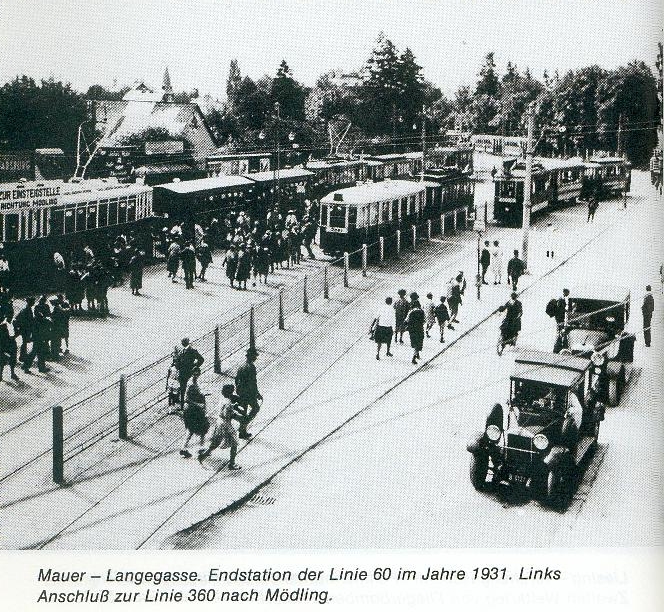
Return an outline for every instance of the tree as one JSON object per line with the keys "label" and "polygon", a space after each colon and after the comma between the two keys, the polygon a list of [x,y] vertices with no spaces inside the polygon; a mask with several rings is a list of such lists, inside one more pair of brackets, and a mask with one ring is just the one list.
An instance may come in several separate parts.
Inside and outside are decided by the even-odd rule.
{"label": "tree", "polygon": [[493,52],[489,52],[485,57],[484,64],[480,70],[479,77],[475,90],[475,96],[485,95],[494,98],[498,98],[500,87],[500,83],[496,71],[496,66]]}
{"label": "tree", "polygon": [[230,63],[229,73],[226,85],[226,90],[229,110],[232,114],[235,110],[235,106],[237,102],[237,94],[242,82],[242,79],[237,59],[232,59]]}
{"label": "tree", "polygon": [[85,96],[89,100],[100,100],[117,101],[122,100],[123,97],[130,88],[128,87],[124,87],[118,91],[107,90],[103,85],[93,85],[89,87]]}
{"label": "tree", "polygon": [[485,57],[484,63],[479,72],[479,78],[475,88],[472,107],[473,121],[475,131],[482,133],[494,133],[496,130],[496,126],[493,120],[499,112],[500,108],[499,100],[500,90],[500,82],[497,75],[493,52],[489,52]]}
{"label": "tree", "polygon": [[[270,111],[270,100],[269,91],[266,91],[265,87],[260,87],[248,76],[243,78],[236,92],[235,116],[239,122],[242,130],[258,130],[262,128],[265,122],[265,118]],[[267,85],[264,80],[263,85]]]}
{"label": "tree", "polygon": [[605,76],[598,84],[596,97],[598,138],[602,146],[609,151],[617,150],[617,140],[619,117],[623,116],[623,145],[625,154],[633,164],[642,164],[648,160],[657,144],[658,102],[657,82],[650,68],[643,61],[633,61],[628,65],[609,72]]}
{"label": "tree", "polygon": [[42,147],[55,147],[63,149],[70,156],[76,149],[78,126],[88,117],[86,101],[81,94],[72,89],[71,85],[50,79],[41,81],[39,85],[31,78],[22,75],[7,83],[0,89],[0,142],[10,150],[29,150]]}
{"label": "tree", "polygon": [[421,71],[421,66],[416,63],[415,57],[410,48],[406,48],[400,56],[396,66],[397,72],[396,72],[398,91],[400,113],[403,118],[403,124],[407,128],[415,123],[420,121],[421,114],[421,110],[424,100],[424,96],[423,77]]}
{"label": "tree", "polygon": [[304,104],[307,93],[305,88],[293,78],[291,70],[285,60],[282,61],[277,71],[276,77],[272,81],[270,93],[270,99],[273,105],[278,103],[280,107],[280,112],[282,117],[301,121],[305,119]]}

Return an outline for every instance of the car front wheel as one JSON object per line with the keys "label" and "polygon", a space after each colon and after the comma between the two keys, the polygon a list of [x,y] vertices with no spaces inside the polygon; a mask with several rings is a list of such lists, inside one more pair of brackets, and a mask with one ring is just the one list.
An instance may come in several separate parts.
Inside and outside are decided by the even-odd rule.
{"label": "car front wheel", "polygon": [[470,467],[470,479],[473,486],[476,490],[480,491],[486,489],[486,480],[489,468],[489,456],[485,453],[478,453],[471,456]]}
{"label": "car front wheel", "polygon": [[561,509],[565,507],[571,496],[571,472],[560,464],[551,468],[548,472],[544,483],[545,487],[544,496],[546,505],[552,508]]}

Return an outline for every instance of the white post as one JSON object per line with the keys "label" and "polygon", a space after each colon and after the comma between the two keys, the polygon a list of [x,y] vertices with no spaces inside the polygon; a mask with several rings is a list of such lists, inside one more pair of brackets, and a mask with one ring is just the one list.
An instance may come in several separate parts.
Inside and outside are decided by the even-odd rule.
{"label": "white post", "polygon": [[362,274],[365,278],[367,274],[367,244],[363,242],[362,247]]}
{"label": "white post", "polygon": [[526,115],[528,128],[527,137],[526,162],[524,186],[524,192],[522,218],[522,258],[526,270],[528,265],[528,244],[530,224],[531,193],[532,187],[532,171],[534,151],[533,146],[534,118],[535,105],[532,102],[528,107]]}
{"label": "white post", "polygon": [[384,261],[384,237],[380,235],[379,242],[379,252],[380,250],[379,261],[380,265],[382,265]]}

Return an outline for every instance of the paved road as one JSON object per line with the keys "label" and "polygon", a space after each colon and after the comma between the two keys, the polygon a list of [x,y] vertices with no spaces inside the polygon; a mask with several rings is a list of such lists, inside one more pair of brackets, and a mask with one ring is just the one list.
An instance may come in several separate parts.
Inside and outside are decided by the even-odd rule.
{"label": "paved road", "polygon": [[[359,370],[357,356],[340,363],[289,409],[316,426],[317,413],[341,410],[343,406],[371,407],[279,474],[250,502],[171,539],[166,546],[180,548],[328,548],[488,546],[632,546],[661,544],[662,486],[662,394],[657,381],[661,370],[664,300],[657,294],[653,348],[645,349],[639,333],[635,356],[636,374],[620,406],[609,410],[600,434],[600,448],[570,509],[564,514],[542,508],[537,502],[475,492],[468,480],[468,454],[464,447],[469,434],[482,426],[489,405],[507,396],[507,381],[515,353],[496,356],[493,346],[499,319],[493,317],[378,401],[374,398],[391,387],[395,378],[409,371],[410,350],[399,345],[393,362],[374,362],[370,343],[361,344],[366,360]],[[541,250],[549,243],[552,221],[556,242],[562,252],[590,237],[598,236],[585,250],[524,294],[525,316],[519,348],[550,348],[553,324],[544,313],[545,303],[564,287],[596,281],[629,286],[633,297],[631,328],[638,331],[641,299],[646,282],[659,288],[658,270],[662,255],[661,201],[655,200],[645,175],[636,172],[628,211],[618,210],[617,202],[603,203],[593,225],[587,225],[583,208],[563,210],[537,222],[532,241],[532,260],[542,262]],[[428,357],[438,348],[429,343],[424,352]],[[425,287],[409,278],[421,295]]]}

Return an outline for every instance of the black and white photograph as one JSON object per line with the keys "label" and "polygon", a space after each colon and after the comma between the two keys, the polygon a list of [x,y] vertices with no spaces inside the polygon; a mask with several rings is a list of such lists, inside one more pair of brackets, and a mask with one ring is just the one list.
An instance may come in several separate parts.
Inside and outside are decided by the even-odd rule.
{"label": "black and white photograph", "polygon": [[[89,609],[100,585],[76,585],[66,553],[124,551],[125,566],[136,550],[175,556],[181,569],[197,570],[192,551],[222,551],[223,571],[236,566],[232,551],[248,552],[265,575],[255,581],[279,581],[280,565],[260,556],[270,551],[298,555],[298,568],[315,567],[318,551],[349,554],[338,580],[361,581],[361,563],[349,551],[445,551],[449,568],[456,550],[596,550],[660,552],[664,543],[663,417],[664,257],[662,94],[662,8],[656,0],[338,0],[161,0],[0,0],[0,547],[8,565],[16,552],[58,551],[30,581],[35,594],[20,610],[68,602],[62,609]],[[344,607],[341,592],[323,596],[316,582],[261,596],[260,602]],[[564,580],[527,560],[497,576],[468,565],[476,580]],[[176,602],[175,584],[124,602]],[[418,582],[432,584],[446,569],[418,569]],[[60,581],[88,592],[87,599],[67,599]],[[374,585],[404,579],[370,568]],[[445,609],[435,599],[411,604],[412,609]],[[191,582],[216,580],[205,566]],[[207,603],[224,601],[219,582]],[[130,580],[100,571],[105,583]]]}

